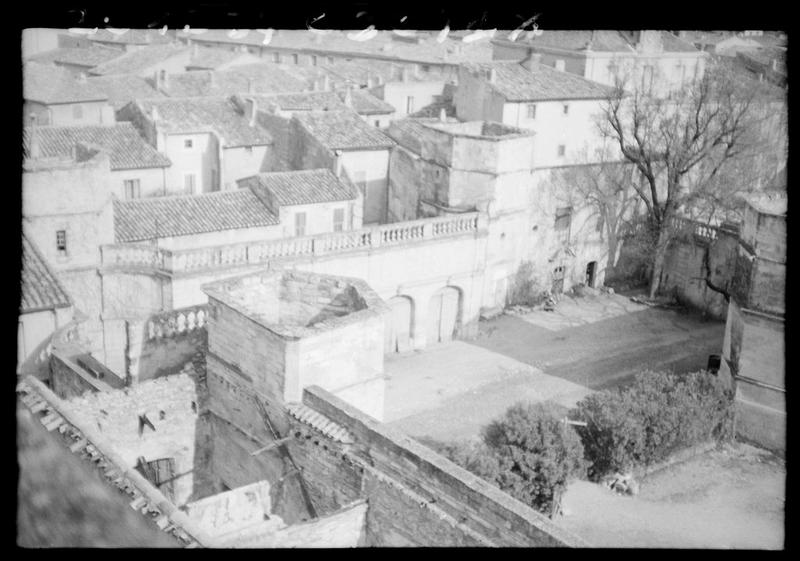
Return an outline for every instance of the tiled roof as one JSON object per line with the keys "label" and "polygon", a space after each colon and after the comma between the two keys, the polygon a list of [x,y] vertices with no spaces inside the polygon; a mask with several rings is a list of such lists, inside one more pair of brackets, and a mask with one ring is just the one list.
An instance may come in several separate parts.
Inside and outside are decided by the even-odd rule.
{"label": "tiled roof", "polygon": [[45,158],[63,157],[70,155],[75,144],[80,143],[98,146],[109,153],[111,170],[167,167],[171,165],[170,160],[145,141],[131,123],[121,122],[109,125],[55,126],[37,126],[36,130],[41,156]]}
{"label": "tiled roof", "polygon": [[186,70],[212,70],[235,61],[240,58],[257,58],[247,53],[232,51],[228,49],[220,48],[198,47],[197,50],[192,52],[192,56],[190,61],[186,66]]}
{"label": "tiled roof", "polygon": [[84,82],[65,69],[33,62],[27,62],[23,68],[23,96],[25,100],[39,102],[45,104],[74,103],[92,101],[103,101],[107,99],[106,95],[89,83],[88,79]]}
{"label": "tiled roof", "polygon": [[[590,45],[592,51],[605,52],[635,52],[635,46],[632,41],[621,32],[612,30],[542,30],[541,34],[530,38],[524,33],[519,36],[516,41],[512,43],[508,38],[508,34],[504,32],[495,38],[493,42],[504,45],[515,44],[521,46],[549,48],[570,51],[583,51]],[[679,38],[670,32],[661,31],[664,52],[697,52],[696,48],[690,43]]]}
{"label": "tiled roof", "polygon": [[31,61],[42,63],[58,63],[79,66],[83,66],[90,68],[109,61],[123,55],[125,51],[115,48],[111,48],[100,45],[94,45],[84,48],[60,48],[49,51],[30,57]]}
{"label": "tiled roof", "polygon": [[[350,200],[355,199],[357,195],[329,169],[315,169],[310,170],[264,173],[241,179],[237,181],[240,187],[248,188],[267,204],[267,200],[273,199],[281,206],[301,205]],[[265,196],[265,189],[270,194]]]}
{"label": "tiled roof", "polygon": [[[377,60],[362,60],[355,61],[340,61],[332,63],[323,63],[318,66],[330,75],[335,84],[341,83],[367,87],[369,78],[373,78],[373,85],[377,85],[377,77],[381,78],[383,82],[401,81],[403,65],[389,61]],[[444,81],[444,76],[438,71],[419,68],[415,72],[409,71],[406,75],[407,81]]]}
{"label": "tiled roof", "polygon": [[380,131],[364,122],[354,111],[341,111],[310,112],[295,114],[293,118],[298,120],[309,133],[313,136],[324,146],[330,150],[342,149],[347,150],[370,149],[390,148],[395,144],[392,140]]}
{"label": "tiled roof", "polygon": [[272,136],[258,125],[251,126],[241,110],[228,98],[171,98],[140,100],[136,102],[146,114],[150,114],[153,108],[157,110],[159,126],[163,126],[164,130],[175,134],[213,131],[220,136],[225,147],[267,145],[272,143]]}
{"label": "tiled roof", "polygon": [[124,74],[129,74],[141,72],[158,63],[180,54],[188,52],[188,47],[170,44],[147,46],[127,53],[119,57],[94,67],[90,72],[95,75]]}
{"label": "tiled roof", "polygon": [[[517,62],[497,62],[488,64],[467,64],[463,66],[469,71],[480,73],[490,86],[508,101],[516,102],[533,101],[580,99],[601,99],[606,97],[613,89],[571,73],[556,70],[546,65],[533,63],[530,71]],[[495,81],[491,84],[486,76],[492,68],[495,72]]]}
{"label": "tiled roof", "polygon": [[133,45],[146,45],[172,42],[173,38],[169,33],[162,35],[161,30],[153,29],[129,29],[123,33],[116,33],[103,29],[98,29],[96,33],[86,36],[90,41],[105,42],[109,42],[122,45],[128,44]]}
{"label": "tiled roof", "polygon": [[[279,30],[274,32],[269,43],[269,47],[306,52],[328,53],[337,57],[346,56],[375,58],[385,60],[398,60],[434,64],[458,64],[469,60],[478,61],[491,61],[491,46],[488,39],[481,39],[467,44],[450,36],[441,43],[437,42],[438,31],[420,31],[416,33],[417,39],[410,40],[397,37],[390,31],[379,31],[377,35],[368,41],[351,40],[347,35],[353,31],[338,30],[320,34],[305,29],[301,30]],[[212,29],[200,34],[190,34],[180,31],[177,35],[181,38],[188,38],[199,43],[207,42],[246,45],[262,47],[265,35],[257,30],[240,30],[241,37],[231,37],[228,30]]]}
{"label": "tiled roof", "polygon": [[158,197],[114,202],[115,228],[116,243],[143,241],[163,237],[180,236],[219,231],[266,226],[278,224],[278,219],[251,191],[243,189],[195,195]]}
{"label": "tiled roof", "polygon": [[22,239],[22,259],[20,312],[25,313],[41,310],[65,307],[72,305],[69,297],[35,245],[24,233]]}
{"label": "tiled roof", "polygon": [[246,98],[253,98],[256,102],[259,108],[265,109],[271,104],[277,105],[281,110],[292,111],[337,110],[344,110],[346,107],[337,94],[331,91],[318,91],[316,92],[306,92],[268,95],[253,95],[241,94]]}
{"label": "tiled roof", "polygon": [[276,65],[265,63],[254,63],[250,64],[238,65],[225,71],[193,71],[169,75],[164,91],[168,95],[174,97],[213,96],[225,96],[252,91],[256,93],[277,93],[300,92],[308,89],[305,81],[293,76]]}
{"label": "tiled roof", "polygon": [[135,99],[157,98],[166,96],[155,89],[146,78],[134,75],[120,74],[88,77],[87,80],[91,85],[108,96],[108,100],[115,110],[118,110],[128,103]]}
{"label": "tiled roof", "polygon": [[438,118],[440,115],[441,109],[445,109],[445,113],[446,117],[456,117],[456,109],[452,99],[440,99],[422,108],[408,117],[415,118]]}
{"label": "tiled roof", "polygon": [[[358,89],[350,90],[352,109],[361,115],[386,114],[396,112],[395,107],[371,94],[367,91]],[[339,91],[338,96],[343,102],[347,95],[345,91]]]}

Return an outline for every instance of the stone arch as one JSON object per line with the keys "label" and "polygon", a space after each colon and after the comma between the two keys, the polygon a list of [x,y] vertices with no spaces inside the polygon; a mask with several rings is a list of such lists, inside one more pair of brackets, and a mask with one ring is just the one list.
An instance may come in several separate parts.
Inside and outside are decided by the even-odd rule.
{"label": "stone arch", "polygon": [[413,342],[415,314],[415,304],[413,298],[407,295],[398,295],[388,300],[387,303],[391,309],[391,313],[387,315],[385,332],[386,336],[385,341],[385,353],[392,353],[408,351],[413,349]]}
{"label": "stone arch", "polygon": [[426,339],[428,344],[448,341],[456,337],[460,331],[463,315],[463,291],[458,287],[448,285],[435,292],[429,300],[426,330]]}

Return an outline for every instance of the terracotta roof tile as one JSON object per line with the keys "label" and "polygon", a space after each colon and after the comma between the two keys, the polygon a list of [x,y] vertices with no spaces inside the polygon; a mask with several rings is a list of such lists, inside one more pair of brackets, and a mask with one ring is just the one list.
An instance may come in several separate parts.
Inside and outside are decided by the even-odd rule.
{"label": "terracotta roof tile", "polygon": [[[169,167],[171,164],[170,160],[145,141],[131,123],[123,122],[110,125],[94,125],[65,127],[53,126],[37,126],[36,130],[41,156],[45,158],[64,157],[70,155],[74,146],[78,143],[95,145],[108,152],[112,170]],[[31,134],[27,134],[23,137],[28,139]]]}
{"label": "terracotta roof tile", "polygon": [[306,92],[279,94],[263,95],[251,95],[243,94],[242,98],[253,98],[260,109],[266,109],[272,104],[285,111],[307,111],[344,110],[347,108],[334,91],[317,91],[315,92]]}
{"label": "terracotta roof tile", "polygon": [[119,57],[126,53],[120,49],[105,47],[101,45],[94,45],[84,48],[60,48],[49,51],[33,56],[28,60],[45,64],[57,63],[79,66],[83,66],[90,68]]}
{"label": "terracotta roof tile", "polygon": [[[396,112],[395,107],[388,103],[378,98],[367,91],[358,89],[354,89],[350,91],[352,108],[355,112],[361,115],[387,114]],[[337,92],[339,98],[344,102],[346,95],[346,91]]]}
{"label": "terracotta roof tile", "polygon": [[241,189],[196,195],[158,197],[128,201],[114,201],[115,235],[117,243],[142,241],[162,237],[180,236],[236,229],[278,225],[278,219],[250,190]]}
{"label": "terracotta roof tile", "polygon": [[158,63],[173,57],[184,53],[188,53],[189,48],[185,46],[169,44],[147,46],[124,54],[124,55],[94,67],[89,72],[95,75],[124,74],[131,74],[141,72]]}
{"label": "terracotta roof tile", "polygon": [[65,69],[29,61],[23,68],[23,96],[25,100],[39,102],[45,104],[59,104],[106,100],[107,96],[86,80],[84,82]]}
{"label": "terracotta roof tile", "polygon": [[167,97],[154,88],[147,79],[136,75],[118,74],[113,75],[88,77],[86,81],[95,88],[108,96],[109,103],[117,110],[121,108],[128,103],[135,99]]}
{"label": "terracotta roof tile", "polygon": [[528,70],[518,62],[498,62],[487,64],[469,64],[463,65],[467,70],[482,76],[488,82],[488,72],[493,69],[495,73],[495,81],[489,85],[508,101],[518,102],[531,101],[582,99],[602,99],[611,92],[612,88],[583,78],[571,73],[560,71],[543,64],[533,64],[533,70]]}
{"label": "terracotta roof tile", "polygon": [[308,89],[306,82],[275,65],[267,63],[242,64],[224,71],[191,71],[183,73],[169,75],[167,84],[163,91],[168,95],[174,97],[213,96],[227,96],[251,91],[264,94],[277,93],[300,92]]}
{"label": "terracotta roof tile", "polygon": [[298,120],[306,130],[324,146],[330,150],[387,149],[393,146],[394,142],[382,132],[364,122],[358,114],[353,111],[321,111],[295,114],[293,118]]}
{"label": "terracotta roof tile", "polygon": [[243,59],[252,59],[257,57],[248,53],[239,52],[228,49],[220,48],[198,47],[197,50],[192,52],[192,56],[190,61],[186,66],[186,70],[213,70],[242,58]]}
{"label": "terracotta roof tile", "polygon": [[123,33],[115,33],[105,29],[98,29],[96,33],[86,36],[90,41],[101,42],[108,42],[123,45],[143,45],[168,43],[174,40],[171,34],[161,34],[161,30],[153,29],[129,29]]}
{"label": "terracotta roof tile", "polygon": [[146,114],[150,114],[153,108],[157,110],[159,126],[163,126],[165,131],[177,134],[205,131],[213,131],[220,136],[225,147],[267,145],[272,143],[272,136],[258,125],[251,126],[241,110],[230,99],[219,97],[217,98],[171,98],[140,100],[136,102]]}
{"label": "terracotta roof tile", "polygon": [[20,312],[25,313],[41,310],[65,307],[72,305],[70,298],[64,289],[36,246],[27,236],[22,234],[22,259]]}
{"label": "terracotta roof tile", "polygon": [[237,181],[240,187],[249,188],[263,201],[269,201],[274,200],[279,206],[286,206],[312,204],[350,200],[354,200],[357,196],[349,186],[340,181],[330,169],[316,169],[295,171],[264,173],[241,179]]}

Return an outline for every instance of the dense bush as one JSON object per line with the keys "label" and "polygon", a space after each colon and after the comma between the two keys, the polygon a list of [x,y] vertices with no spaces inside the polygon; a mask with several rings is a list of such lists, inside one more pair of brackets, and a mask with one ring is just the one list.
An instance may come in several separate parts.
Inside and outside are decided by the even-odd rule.
{"label": "dense bush", "polygon": [[703,372],[681,375],[652,372],[638,374],[631,386],[592,394],[580,402],[572,416],[587,422],[587,426],[578,430],[590,465],[590,475],[597,478],[614,471],[627,472],[634,468],[648,465],[664,460],[676,450],[712,439],[720,440],[732,437],[733,395],[716,376]]}
{"label": "dense bush", "polygon": [[585,473],[584,451],[580,439],[572,427],[561,422],[563,416],[556,407],[550,404],[517,404],[509,409],[504,415],[484,428],[482,442],[439,446],[439,451],[451,460],[493,484],[523,502],[550,516],[558,507],[560,499],[569,481]]}
{"label": "dense bush", "polygon": [[538,304],[543,300],[545,292],[534,277],[534,267],[532,262],[525,262],[521,263],[512,281],[507,294],[507,305],[511,306],[515,305],[530,306],[534,306]]}

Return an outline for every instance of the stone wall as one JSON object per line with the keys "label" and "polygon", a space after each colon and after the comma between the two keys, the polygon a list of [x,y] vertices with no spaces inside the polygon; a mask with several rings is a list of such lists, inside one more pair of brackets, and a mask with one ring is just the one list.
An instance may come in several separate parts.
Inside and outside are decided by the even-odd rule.
{"label": "stone wall", "polygon": [[319,387],[310,387],[304,392],[303,403],[350,431],[356,442],[347,454],[364,469],[365,477],[364,495],[375,512],[368,515],[367,544],[442,546],[452,545],[549,546],[585,545],[580,540],[558,528],[542,515],[410,438],[385,427]]}
{"label": "stone wall", "polygon": [[67,399],[80,396],[88,392],[100,392],[109,391],[113,388],[101,380],[96,379],[88,372],[75,363],[67,354],[57,350],[52,350],[50,357],[50,383],[54,393],[62,399]]}

